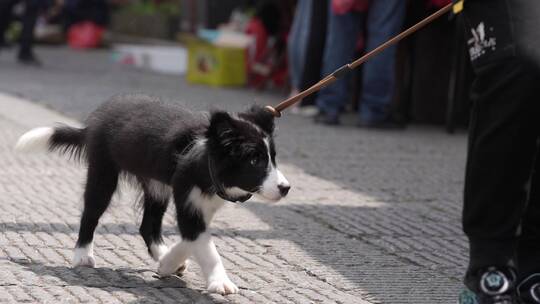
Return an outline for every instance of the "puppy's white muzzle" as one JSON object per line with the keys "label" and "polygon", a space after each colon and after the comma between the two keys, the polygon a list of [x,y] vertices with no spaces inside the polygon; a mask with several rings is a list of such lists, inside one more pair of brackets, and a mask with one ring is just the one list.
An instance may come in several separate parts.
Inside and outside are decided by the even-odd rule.
{"label": "puppy's white muzzle", "polygon": [[274,167],[272,167],[267,177],[263,183],[261,188],[257,193],[267,200],[274,201],[278,201],[287,195],[290,189],[290,183],[281,172],[281,171]]}

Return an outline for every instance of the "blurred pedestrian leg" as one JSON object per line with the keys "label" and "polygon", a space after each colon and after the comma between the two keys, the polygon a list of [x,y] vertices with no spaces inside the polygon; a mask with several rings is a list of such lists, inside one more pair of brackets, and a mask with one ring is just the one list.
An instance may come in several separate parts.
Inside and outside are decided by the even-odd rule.
{"label": "blurred pedestrian leg", "polygon": [[307,49],[311,19],[311,12],[313,4],[311,0],[298,0],[296,9],[290,34],[288,40],[288,56],[290,79],[292,88],[291,91],[296,92],[300,89],[302,73],[304,69],[305,60]]}
{"label": "blurred pedestrian leg", "polygon": [[[323,58],[322,77],[331,73],[338,68],[349,62],[353,57],[355,53],[355,48],[361,29],[362,21],[364,16],[361,12],[352,11],[342,14],[337,14],[330,8],[328,12],[328,19],[325,49]],[[349,95],[349,88],[350,74],[320,91],[317,100],[317,105],[321,111],[323,122],[327,124],[335,124],[339,123],[339,113],[346,105]]]}
{"label": "blurred pedestrian leg", "polygon": [[[299,91],[303,91],[319,81],[320,77],[324,50],[326,31],[326,25],[328,6],[327,1],[320,1],[300,0],[297,4],[292,26],[290,34],[288,38],[288,58],[291,89],[291,96],[296,95]],[[295,107],[291,108],[291,113],[306,116],[314,116],[318,111],[316,106],[314,105],[317,94],[313,94],[305,98]]]}
{"label": "blurred pedestrian leg", "polygon": [[[396,45],[389,48],[363,65],[362,80],[362,93],[360,97],[361,109],[361,121],[368,124],[375,124],[387,119],[389,115],[389,106],[394,96],[395,79]],[[343,13],[337,13],[330,8],[325,50],[323,62],[323,76],[328,75],[338,68],[354,59],[358,37],[361,31],[363,21],[366,15],[354,10]],[[402,28],[406,5],[405,1],[397,0],[375,0],[370,2],[367,16],[365,32],[366,51],[370,51],[381,44],[399,33]],[[323,114],[323,123],[332,124],[339,124],[339,114],[346,105],[349,98],[349,86],[350,78],[345,77],[320,92],[316,103]]]}
{"label": "blurred pedestrian leg", "polygon": [[[390,47],[364,64],[362,72],[362,93],[360,97],[360,118],[363,123],[368,124],[374,124],[389,119],[389,108],[394,96],[396,81],[396,58],[397,44]],[[396,35],[401,31],[405,14],[406,6],[406,1],[396,0],[371,0],[366,25],[366,51],[370,51],[382,44]]]}
{"label": "blurred pedestrian leg", "polygon": [[18,59],[20,63],[32,65],[40,65],[41,63],[36,57],[33,51],[34,37],[34,31],[39,13],[41,8],[45,7],[47,2],[46,0],[0,0],[0,35],[2,36],[0,39],[0,45],[5,42],[5,34],[13,18],[13,8],[19,3],[24,3],[24,13],[22,16],[22,30],[19,39],[20,46],[18,54]]}
{"label": "blurred pedestrian leg", "polygon": [[40,4],[40,0],[25,0],[25,10],[24,14],[22,18],[22,30],[20,38],[20,47],[18,55],[18,59],[21,63],[35,65],[41,65],[40,61],[36,57],[33,51],[34,37],[34,31],[41,6]]}

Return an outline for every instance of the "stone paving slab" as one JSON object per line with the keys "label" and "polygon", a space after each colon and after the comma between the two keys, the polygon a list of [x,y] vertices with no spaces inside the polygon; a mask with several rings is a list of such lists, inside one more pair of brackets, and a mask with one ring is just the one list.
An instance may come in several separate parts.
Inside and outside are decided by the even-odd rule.
{"label": "stone paving slab", "polygon": [[[47,48],[39,50],[46,64],[43,69],[21,69],[7,56],[0,56],[0,91],[9,92],[9,96],[0,94],[0,282],[0,303],[30,302],[149,303],[454,303],[466,262],[466,243],[460,228],[461,201],[466,141],[464,134],[449,136],[437,128],[414,126],[403,132],[367,131],[349,127],[331,128],[313,125],[308,119],[287,115],[278,120],[277,141],[281,169],[294,186],[286,202],[275,204],[257,202],[227,206],[215,220],[213,234],[231,277],[241,288],[240,294],[225,297],[206,294],[196,266],[182,278],[159,280],[154,277],[155,263],[148,257],[137,226],[140,216],[133,204],[134,194],[125,186],[100,223],[96,237],[97,269],[70,269],[69,263],[78,225],[85,168],[54,155],[14,155],[11,150],[15,139],[29,127],[73,119],[12,96],[21,96],[81,119],[101,102],[115,93],[138,91],[149,92],[196,109],[206,109],[217,106],[238,111],[253,102],[262,104],[275,103],[280,97],[237,89],[219,89],[187,85],[183,80],[109,64],[109,52],[76,53],[65,49]],[[164,234],[170,243],[178,238],[170,208],[165,220]]]}

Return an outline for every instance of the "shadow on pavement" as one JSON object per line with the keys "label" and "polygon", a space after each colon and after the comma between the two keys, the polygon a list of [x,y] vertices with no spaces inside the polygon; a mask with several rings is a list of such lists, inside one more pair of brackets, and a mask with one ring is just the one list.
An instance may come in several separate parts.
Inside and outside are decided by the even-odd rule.
{"label": "shadow on pavement", "polygon": [[[331,281],[335,279],[331,272],[338,274],[345,282],[338,284],[354,290],[359,294],[366,294],[377,303],[400,303],[404,301],[408,303],[448,303],[454,300],[460,286],[461,273],[466,264],[467,253],[459,227],[454,227],[453,219],[448,218],[444,213],[426,209],[422,212],[389,207],[378,208],[341,206],[307,205],[251,204],[245,206],[266,223],[272,226],[272,230],[239,230],[232,233],[261,243],[276,240],[285,240],[291,242],[303,250],[305,254],[316,261],[315,263],[295,257],[285,257],[290,263],[305,267],[307,272],[323,281]],[[410,221],[419,214],[423,217],[420,221]],[[231,233],[225,230],[217,233]]]}
{"label": "shadow on pavement", "polygon": [[[196,290],[186,287],[186,282],[181,278],[175,276],[167,278],[161,279],[154,277],[154,272],[146,269],[137,269],[121,268],[115,269],[104,267],[95,268],[81,267],[73,268],[65,266],[56,266],[48,265],[37,262],[11,260],[25,270],[33,272],[41,278],[41,281],[65,288],[76,286],[101,289],[110,295],[116,292],[123,292],[131,294],[138,299],[128,303],[220,303],[207,295],[203,294]],[[88,291],[93,296],[97,296],[92,291]]]}

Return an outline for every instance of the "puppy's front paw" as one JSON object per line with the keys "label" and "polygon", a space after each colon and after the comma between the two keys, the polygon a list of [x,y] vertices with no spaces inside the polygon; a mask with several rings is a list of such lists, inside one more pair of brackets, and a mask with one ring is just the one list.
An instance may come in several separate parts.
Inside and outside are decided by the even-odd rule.
{"label": "puppy's front paw", "polygon": [[158,270],[158,274],[163,277],[174,275],[182,275],[186,270],[188,265],[188,261],[187,260],[182,264],[179,266],[178,264],[171,260],[165,259],[161,259],[159,265]]}
{"label": "puppy's front paw", "polygon": [[93,254],[91,254],[84,248],[79,248],[75,249],[73,261],[72,263],[73,267],[83,266],[88,267],[94,268],[96,263]]}
{"label": "puppy's front paw", "polygon": [[185,264],[180,265],[180,267],[175,271],[175,275],[180,276],[181,276],[185,273],[189,266],[189,260],[187,260],[183,263]]}
{"label": "puppy's front paw", "polygon": [[237,286],[227,277],[219,277],[221,278],[216,278],[209,282],[208,285],[208,291],[212,293],[217,293],[222,295],[239,293],[238,292],[239,290]]}

